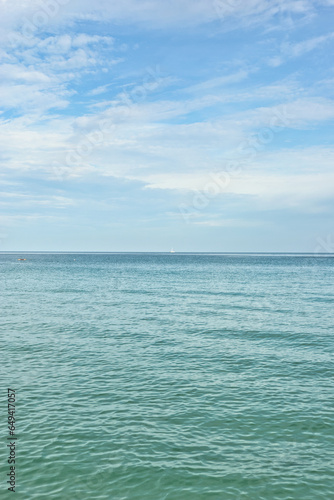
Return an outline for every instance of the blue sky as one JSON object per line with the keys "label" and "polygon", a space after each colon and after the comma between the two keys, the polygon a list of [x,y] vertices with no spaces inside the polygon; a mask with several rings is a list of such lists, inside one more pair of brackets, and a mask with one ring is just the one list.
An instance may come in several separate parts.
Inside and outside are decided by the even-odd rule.
{"label": "blue sky", "polygon": [[334,0],[125,0],[121,2],[77,0],[0,0],[0,142],[1,182],[0,250],[93,251],[168,251],[172,246],[178,251],[334,251],[333,220],[334,171],[333,122],[334,118],[333,17]]}

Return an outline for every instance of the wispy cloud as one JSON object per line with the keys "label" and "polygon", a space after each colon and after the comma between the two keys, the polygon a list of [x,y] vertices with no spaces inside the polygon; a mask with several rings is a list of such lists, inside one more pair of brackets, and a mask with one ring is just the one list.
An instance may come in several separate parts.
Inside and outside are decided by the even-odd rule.
{"label": "wispy cloud", "polygon": [[0,192],[0,205],[5,208],[17,207],[18,203],[21,208],[41,206],[48,207],[61,208],[65,208],[75,205],[75,201],[66,197],[57,195],[52,195],[48,197],[41,195],[35,195],[23,193],[13,192]]}
{"label": "wispy cloud", "polygon": [[[84,217],[90,218],[92,227],[99,223],[117,228],[122,218],[158,226],[167,223],[179,204],[202,192],[216,173],[224,172],[230,163],[237,164],[240,172],[219,188],[210,208],[192,219],[195,230],[252,227],[257,230],[271,209],[291,214],[322,210],[334,194],[332,167],[334,159],[329,131],[334,115],[334,103],[330,83],[333,79],[328,48],[333,46],[334,34],[325,30],[327,14],[331,0],[251,0],[247,2],[218,0],[159,0],[112,2],[98,0],[93,4],[87,0],[55,1],[55,11],[47,13],[47,2],[34,0],[29,2],[0,0],[0,108],[0,156],[2,188],[1,207],[13,224],[57,224],[68,216],[69,227],[85,226]],[[309,62],[316,50],[323,50],[316,72],[309,72]],[[89,210],[80,211],[81,204],[89,198]],[[248,209],[258,212],[253,220]],[[283,32],[288,18],[290,30]]]}
{"label": "wispy cloud", "polygon": [[255,23],[267,21],[280,14],[304,15],[314,10],[314,2],[310,0],[300,0],[293,2],[286,0],[250,0],[246,3],[239,0],[198,0],[194,2],[190,0],[172,0],[168,2],[149,0],[140,3],[136,0],[125,0],[121,3],[98,0],[93,4],[87,0],[64,0],[54,1],[54,9],[48,8],[48,2],[42,2],[35,0],[28,2],[22,2],[22,0],[2,0],[0,7],[2,11],[2,28],[19,26],[23,24],[31,25],[30,30],[37,30],[41,26],[45,28],[46,23],[52,26],[61,22],[73,22],[74,19],[84,21],[95,21],[106,20],[115,21],[119,23],[140,24],[148,29],[153,25],[161,27],[180,26],[186,27],[227,20],[236,24],[236,19],[241,23]]}
{"label": "wispy cloud", "polygon": [[269,65],[276,67],[284,63],[286,60],[299,57],[320,47],[327,42],[334,38],[334,34],[332,31],[331,33],[308,39],[297,43],[285,42],[281,44],[280,55],[273,57],[269,59]]}
{"label": "wispy cloud", "polygon": [[248,77],[250,73],[256,71],[253,67],[252,71],[243,69],[238,71],[238,72],[208,80],[195,85],[193,85],[185,89],[187,92],[210,91],[213,89],[215,89],[238,83],[244,80]]}
{"label": "wispy cloud", "polygon": [[198,226],[215,227],[255,227],[263,224],[262,222],[238,219],[221,219],[217,220],[213,219],[209,220],[199,221],[195,221],[194,224]]}

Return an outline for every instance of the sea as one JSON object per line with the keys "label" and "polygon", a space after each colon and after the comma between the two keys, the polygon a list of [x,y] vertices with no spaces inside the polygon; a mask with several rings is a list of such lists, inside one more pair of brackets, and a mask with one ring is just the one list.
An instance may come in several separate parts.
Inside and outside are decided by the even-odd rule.
{"label": "sea", "polygon": [[[0,432],[3,438],[0,453],[1,499],[32,500],[334,500],[334,389],[333,385],[334,317],[334,259],[332,255],[270,254],[176,254],[166,253],[0,253],[1,297],[1,357]],[[15,442],[15,494],[8,489],[10,445]],[[15,397],[15,420],[8,425],[8,388]]]}

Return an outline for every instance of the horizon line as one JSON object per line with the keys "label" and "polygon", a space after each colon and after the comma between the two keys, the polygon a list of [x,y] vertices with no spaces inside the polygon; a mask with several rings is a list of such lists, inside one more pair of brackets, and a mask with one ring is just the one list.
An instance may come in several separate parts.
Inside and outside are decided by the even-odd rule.
{"label": "horizon line", "polygon": [[[97,251],[99,250],[83,251],[57,250],[0,250],[0,254],[72,254],[170,254],[170,251]],[[174,251],[173,255],[199,254],[236,255],[314,255],[312,256],[321,255],[334,255],[334,252],[317,252],[305,251],[301,252],[289,251]]]}

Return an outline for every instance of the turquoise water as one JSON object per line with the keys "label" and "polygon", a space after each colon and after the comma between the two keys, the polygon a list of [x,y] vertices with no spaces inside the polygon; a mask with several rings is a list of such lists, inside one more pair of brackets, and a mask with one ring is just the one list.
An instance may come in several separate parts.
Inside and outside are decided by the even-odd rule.
{"label": "turquoise water", "polygon": [[[278,499],[333,500],[334,431],[333,388],[334,259],[329,257],[244,255],[114,254],[25,254],[27,262],[16,261],[22,255],[0,254],[0,266],[2,295],[1,376],[2,383],[0,429],[3,437],[1,451],[1,498],[79,500],[103,499],[122,500],[187,500]],[[6,491],[7,457],[7,387],[15,388],[17,396],[17,463],[16,496]]]}

